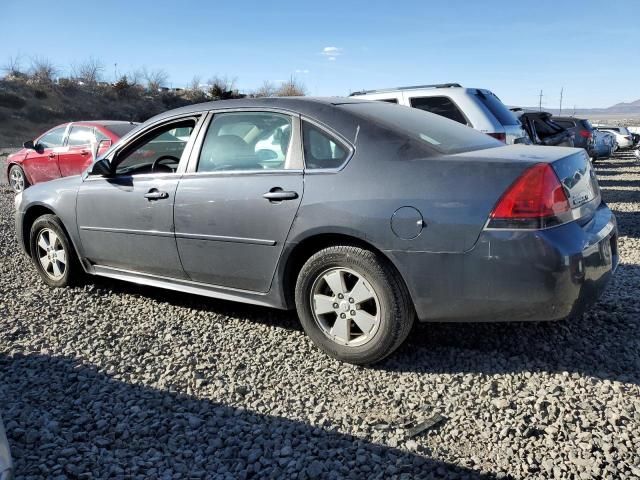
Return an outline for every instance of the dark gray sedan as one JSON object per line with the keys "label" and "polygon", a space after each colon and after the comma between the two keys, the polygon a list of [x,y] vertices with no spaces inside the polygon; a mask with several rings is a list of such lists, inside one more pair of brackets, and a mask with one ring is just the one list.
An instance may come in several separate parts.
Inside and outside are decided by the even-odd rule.
{"label": "dark gray sedan", "polygon": [[185,107],[154,117],[120,140],[84,174],[34,186],[16,197],[18,239],[48,286],[63,287],[78,281],[86,273],[219,298],[287,309],[296,308],[305,331],[318,346],[334,357],[362,365],[380,360],[402,344],[416,318],[422,321],[496,321],[557,320],[579,312],[598,298],[618,262],[616,219],[601,199],[598,183],[583,149],[554,147],[506,146],[488,136],[439,116],[401,106],[356,99],[283,98],[222,101]]}

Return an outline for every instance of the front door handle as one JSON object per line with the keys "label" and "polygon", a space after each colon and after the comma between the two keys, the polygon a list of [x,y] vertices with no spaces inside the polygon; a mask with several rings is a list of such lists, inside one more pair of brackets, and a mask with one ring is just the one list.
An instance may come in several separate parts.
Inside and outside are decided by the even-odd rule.
{"label": "front door handle", "polygon": [[154,200],[165,199],[169,197],[169,193],[162,191],[157,190],[159,189],[152,188],[143,196],[149,200]]}
{"label": "front door handle", "polygon": [[299,198],[297,192],[293,191],[283,191],[280,187],[275,187],[268,192],[263,194],[263,198],[267,199],[272,202],[276,202],[286,200],[291,200]]}

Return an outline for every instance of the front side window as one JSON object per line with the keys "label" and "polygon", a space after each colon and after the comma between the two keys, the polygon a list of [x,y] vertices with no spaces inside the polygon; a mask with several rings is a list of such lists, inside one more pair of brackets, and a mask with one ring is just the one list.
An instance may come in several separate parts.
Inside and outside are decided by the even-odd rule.
{"label": "front side window", "polygon": [[330,169],[339,168],[347,159],[349,152],[340,142],[321,129],[305,121],[302,128],[305,165],[307,169]]}
{"label": "front side window", "polygon": [[279,113],[263,112],[234,112],[216,114],[208,128],[199,157],[197,168],[197,172],[213,172],[217,171],[279,169],[287,168],[287,157],[291,141],[292,125],[291,117]]}
{"label": "front side window", "polygon": [[66,126],[62,126],[64,127],[59,127],[52,130],[43,135],[40,139],[38,139],[37,143],[44,148],[53,148],[58,147],[63,145],[64,134],[66,130]]}
{"label": "front side window", "polygon": [[94,135],[92,130],[90,127],[78,126],[72,126],[69,135],[67,143],[68,146],[85,146],[90,144],[95,141]]}
{"label": "front side window", "polygon": [[412,107],[439,115],[465,125],[468,123],[466,119],[460,110],[450,98],[442,96],[436,96],[432,97],[414,97],[409,100]]}
{"label": "front side window", "polygon": [[117,157],[115,173],[121,175],[131,175],[147,173],[168,173],[175,172],[177,168],[188,141],[196,125],[196,120],[192,118],[165,125],[154,130],[126,149]]}

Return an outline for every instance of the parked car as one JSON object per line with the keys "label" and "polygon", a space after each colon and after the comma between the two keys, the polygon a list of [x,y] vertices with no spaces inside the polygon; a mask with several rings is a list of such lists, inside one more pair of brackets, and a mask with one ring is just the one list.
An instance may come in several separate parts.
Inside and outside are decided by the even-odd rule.
{"label": "parked car", "polygon": [[615,152],[616,146],[615,140],[614,136],[606,132],[603,132],[596,130],[593,131],[594,144],[593,151],[591,156],[593,161],[600,159],[608,158]]}
{"label": "parked car", "polygon": [[552,119],[552,115],[547,112],[539,112],[537,111],[531,112],[520,109],[514,109],[519,117],[519,119],[532,142],[537,145],[574,147],[574,138],[573,133],[558,124]]}
{"label": "parked car", "polygon": [[493,92],[487,89],[465,88],[457,83],[416,86],[353,92],[349,97],[370,99],[412,107],[440,115],[462,124],[469,126],[489,135],[507,144],[522,143],[529,143],[525,132],[517,119]]}
{"label": "parked car", "polygon": [[634,148],[638,148],[636,147],[640,146],[640,134],[636,133],[631,133],[633,146],[632,144],[633,149]]}
{"label": "parked car", "polygon": [[97,150],[99,155],[105,151],[121,137],[135,127],[137,123],[116,121],[87,121],[66,123],[55,127],[46,132],[35,140],[25,142],[22,149],[7,158],[7,177],[13,190],[17,193],[34,184],[62,177],[81,174],[93,161]]}
{"label": "parked car", "polygon": [[1,417],[0,420],[0,480],[11,480],[13,477],[13,467],[11,455],[9,446]]}
{"label": "parked car", "polygon": [[626,127],[620,126],[597,126],[596,128],[601,131],[608,132],[614,135],[616,139],[618,146],[619,150],[629,149],[633,147],[633,139],[631,134]]}
{"label": "parked car", "polygon": [[595,147],[594,130],[589,120],[572,117],[553,116],[552,121],[574,134],[573,137],[574,147],[580,148],[584,148],[591,158],[595,156]]}
{"label": "parked car", "polygon": [[[305,331],[320,348],[338,359],[363,365],[383,359],[404,341],[416,317],[422,321],[511,321],[560,319],[580,312],[598,298],[618,262],[616,219],[602,199],[588,156],[582,149],[508,145],[447,118],[410,108],[359,99],[268,98],[219,101],[189,106],[156,116],[109,149],[84,175],[56,180],[27,189],[16,197],[16,224],[18,241],[47,285],[60,288],[78,281],[86,273],[218,298],[287,309],[296,308]],[[155,140],[180,127],[191,131],[181,150],[163,151]],[[264,138],[276,138],[285,157],[277,162],[262,147]]]}

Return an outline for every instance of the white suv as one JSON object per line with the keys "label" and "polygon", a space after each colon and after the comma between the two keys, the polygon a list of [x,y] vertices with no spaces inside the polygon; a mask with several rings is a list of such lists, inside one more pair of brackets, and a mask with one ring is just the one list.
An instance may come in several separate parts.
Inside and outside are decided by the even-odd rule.
{"label": "white suv", "polygon": [[420,109],[443,116],[488,134],[508,144],[530,142],[518,119],[500,100],[495,94],[488,90],[475,88],[465,88],[456,83],[443,84],[416,86],[355,92],[350,95],[352,97],[389,102]]}

